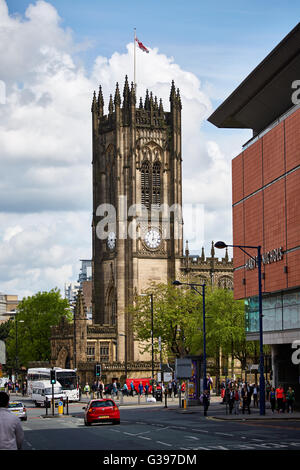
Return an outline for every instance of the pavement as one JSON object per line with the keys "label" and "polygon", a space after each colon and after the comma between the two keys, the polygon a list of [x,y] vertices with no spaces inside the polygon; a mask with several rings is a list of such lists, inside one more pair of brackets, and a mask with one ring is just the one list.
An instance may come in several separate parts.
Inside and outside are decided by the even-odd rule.
{"label": "pavement", "polygon": [[[300,411],[295,411],[292,413],[279,413],[276,411],[272,413],[269,402],[266,401],[265,415],[260,415],[260,409],[253,406],[252,402],[250,408],[251,413],[246,412],[243,414],[241,408],[239,414],[229,413],[229,406],[223,403],[221,397],[212,395],[207,415],[208,418],[218,420],[238,421],[253,420],[300,420]],[[134,408],[161,408],[174,411],[180,414],[204,414],[203,405],[198,405],[188,406],[186,409],[179,406],[180,402],[178,397],[174,398],[174,397],[167,399],[167,406],[165,406],[165,398],[164,396],[162,402],[158,401],[154,402],[147,402],[146,398],[144,395],[140,397],[136,396],[133,397],[129,396],[114,398],[117,405],[121,408],[125,407]],[[20,394],[12,393],[10,399],[12,401],[17,399],[21,401],[23,397],[27,399],[30,397],[24,397]],[[88,403],[92,397],[88,397],[82,396],[79,403],[84,405]],[[106,396],[110,399],[110,394]]]}

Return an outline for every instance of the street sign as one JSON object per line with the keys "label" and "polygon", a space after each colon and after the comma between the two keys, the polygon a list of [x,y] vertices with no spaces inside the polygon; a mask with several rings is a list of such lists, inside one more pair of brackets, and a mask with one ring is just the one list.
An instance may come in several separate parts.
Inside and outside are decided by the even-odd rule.
{"label": "street sign", "polygon": [[175,366],[175,377],[178,379],[187,379],[191,377],[192,375],[192,360],[188,358],[179,358],[181,359],[176,359]]}

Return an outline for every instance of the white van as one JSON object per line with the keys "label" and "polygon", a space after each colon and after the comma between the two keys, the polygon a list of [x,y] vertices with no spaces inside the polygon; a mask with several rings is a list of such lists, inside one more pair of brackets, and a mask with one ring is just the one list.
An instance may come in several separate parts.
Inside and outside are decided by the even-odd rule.
{"label": "white van", "polygon": [[[46,401],[49,407],[51,405],[52,395],[52,383],[48,380],[44,380],[42,381],[37,381],[32,383],[32,390],[31,397],[34,402],[36,407],[40,406],[42,405],[46,407]],[[66,396],[60,384],[56,383],[54,386],[54,397],[55,404],[56,406],[61,399],[64,401],[66,400]]]}

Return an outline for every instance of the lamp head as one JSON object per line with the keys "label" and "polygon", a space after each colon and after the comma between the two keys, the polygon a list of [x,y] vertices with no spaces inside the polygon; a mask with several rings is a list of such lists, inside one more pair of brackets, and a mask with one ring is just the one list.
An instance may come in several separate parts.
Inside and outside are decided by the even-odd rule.
{"label": "lamp head", "polygon": [[228,245],[224,243],[226,242],[220,241],[219,241],[214,244],[215,248],[222,249],[226,248],[227,246]]}

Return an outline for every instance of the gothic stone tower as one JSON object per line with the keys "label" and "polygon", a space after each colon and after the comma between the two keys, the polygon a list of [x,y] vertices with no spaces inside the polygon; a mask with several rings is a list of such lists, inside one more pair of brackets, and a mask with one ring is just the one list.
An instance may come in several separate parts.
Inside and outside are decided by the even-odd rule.
{"label": "gothic stone tower", "polygon": [[[97,98],[95,91],[92,103],[93,147],[93,323],[109,327],[114,333],[110,340],[113,345],[110,362],[117,361],[145,361],[151,359],[140,353],[138,345],[134,340],[130,320],[125,308],[132,303],[134,295],[139,294],[147,287],[151,281],[164,282],[175,279],[175,273],[179,271],[181,257],[183,252],[182,243],[182,217],[180,211],[182,204],[181,139],[181,103],[179,91],[172,82],[170,97],[170,112],[164,112],[162,101],[147,92],[143,104],[142,97],[137,108],[134,84],[129,85],[126,75],[122,101],[117,83],[114,96],[110,95],[108,114],[104,116],[104,103],[101,86]],[[108,220],[111,224],[103,227]],[[180,210],[171,211],[175,207]]]}

